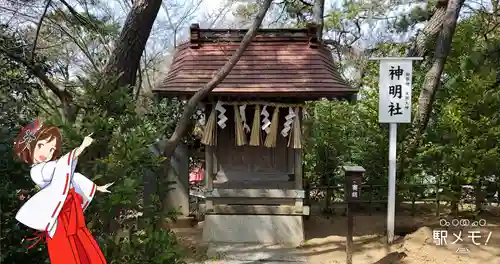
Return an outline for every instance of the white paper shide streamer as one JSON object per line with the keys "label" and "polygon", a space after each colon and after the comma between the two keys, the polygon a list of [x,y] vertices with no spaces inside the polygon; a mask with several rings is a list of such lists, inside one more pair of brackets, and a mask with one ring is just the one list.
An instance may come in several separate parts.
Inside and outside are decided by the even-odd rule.
{"label": "white paper shide streamer", "polygon": [[269,126],[271,125],[271,121],[269,119],[269,115],[270,115],[268,111],[267,110],[267,105],[264,105],[261,112],[261,116],[263,116],[262,121],[261,120],[262,124],[261,129],[268,133],[270,132],[270,130]]}
{"label": "white paper shide streamer", "polygon": [[218,101],[215,108],[219,113],[218,117],[218,121],[217,123],[223,130],[226,126],[226,124],[225,124],[228,119],[224,114],[225,114],[226,110],[223,106],[223,103],[220,101]]}
{"label": "white paper shide streamer", "polygon": [[243,128],[246,133],[249,133],[251,130],[247,123],[245,110],[247,105],[246,104],[242,104],[244,105],[239,106],[239,110],[240,114],[243,124]]}
{"label": "white paper shide streamer", "polygon": [[281,134],[283,137],[287,137],[288,136],[291,129],[291,126],[293,122],[296,115],[291,107],[289,107],[289,111],[288,115],[285,116],[285,120],[284,127],[281,132]]}

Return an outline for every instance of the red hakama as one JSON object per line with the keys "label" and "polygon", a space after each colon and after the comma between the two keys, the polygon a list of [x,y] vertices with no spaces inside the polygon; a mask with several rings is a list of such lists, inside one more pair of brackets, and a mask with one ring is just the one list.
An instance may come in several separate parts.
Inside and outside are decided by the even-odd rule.
{"label": "red hakama", "polygon": [[105,264],[106,261],[97,243],[90,233],[86,226],[84,219],[82,207],[83,199],[72,187],[69,191],[66,199],[57,219],[58,220],[56,232],[52,238],[47,236],[47,243],[51,264]]}

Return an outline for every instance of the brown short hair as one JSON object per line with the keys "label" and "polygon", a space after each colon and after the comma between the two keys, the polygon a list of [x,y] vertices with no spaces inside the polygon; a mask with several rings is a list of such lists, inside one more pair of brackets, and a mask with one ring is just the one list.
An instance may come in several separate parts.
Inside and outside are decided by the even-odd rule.
{"label": "brown short hair", "polygon": [[33,154],[35,147],[39,141],[44,140],[50,141],[56,139],[56,144],[55,149],[51,160],[55,160],[59,155],[61,151],[61,139],[62,139],[60,131],[56,126],[47,124],[43,124],[34,135],[34,139],[30,141],[25,140],[26,127],[23,128],[20,133],[16,138],[14,142],[14,151],[19,158],[24,162],[28,164],[33,164]]}

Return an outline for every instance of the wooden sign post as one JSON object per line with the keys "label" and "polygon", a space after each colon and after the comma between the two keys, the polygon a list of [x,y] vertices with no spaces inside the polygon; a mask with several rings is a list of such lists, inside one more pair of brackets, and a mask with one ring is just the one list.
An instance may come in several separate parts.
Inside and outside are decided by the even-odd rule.
{"label": "wooden sign post", "polygon": [[347,208],[346,212],[347,216],[347,227],[346,250],[346,264],[352,264],[352,260],[353,234],[353,227],[354,223],[353,218],[353,204],[360,199],[361,186],[363,175],[365,171],[364,167],[358,166],[342,166],[345,173],[345,200],[347,203]]}

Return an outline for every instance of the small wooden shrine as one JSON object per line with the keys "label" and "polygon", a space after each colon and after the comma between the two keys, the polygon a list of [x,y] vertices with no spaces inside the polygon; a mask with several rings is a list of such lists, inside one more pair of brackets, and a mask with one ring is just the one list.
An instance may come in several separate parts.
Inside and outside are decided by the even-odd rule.
{"label": "small wooden shrine", "polygon": [[[302,217],[310,212],[302,203],[304,196],[302,181],[302,146],[303,142],[301,126],[304,102],[323,98],[351,99],[358,93],[339,76],[330,51],[317,41],[315,24],[303,29],[260,29],[240,60],[223,82],[219,84],[202,104],[205,113],[203,139],[205,146],[205,167],[207,183],[206,217],[204,227],[204,239],[208,242],[300,243],[304,240]],[[190,40],[177,47],[168,76],[154,92],[161,96],[188,98],[201,88],[226,62],[240,44],[246,30],[222,29],[200,29],[196,23],[190,27]]]}

